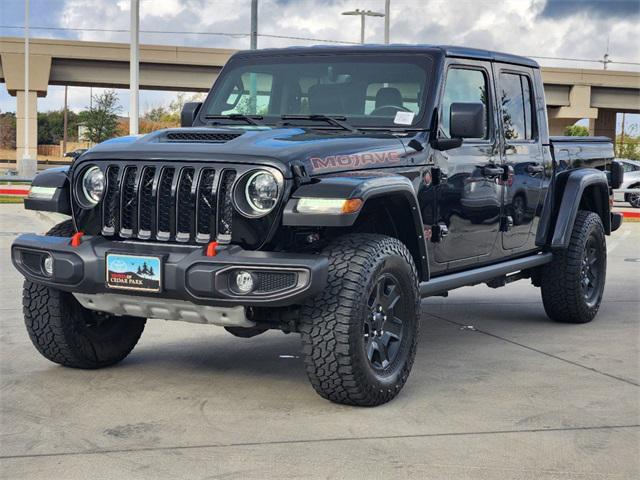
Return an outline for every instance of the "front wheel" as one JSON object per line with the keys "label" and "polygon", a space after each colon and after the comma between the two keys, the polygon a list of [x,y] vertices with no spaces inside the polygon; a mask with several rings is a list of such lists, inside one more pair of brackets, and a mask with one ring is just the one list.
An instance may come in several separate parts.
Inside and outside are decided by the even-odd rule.
{"label": "front wheel", "polygon": [[314,388],[321,396],[337,403],[364,406],[375,406],[388,402],[398,394],[406,382],[414,360],[419,332],[420,308],[416,267],[407,248],[397,239],[375,234],[353,234],[341,237],[328,246],[323,253],[328,256],[330,261],[328,281],[324,291],[303,307],[300,326],[307,373]]}
{"label": "front wheel", "polygon": [[554,260],[542,268],[540,277],[543,303],[547,315],[555,321],[570,323],[586,323],[592,321],[599,309],[603,294],[606,274],[606,245],[604,229],[599,214],[587,211],[578,211],[568,249],[554,254]]}
{"label": "front wheel", "polygon": [[[31,341],[39,352],[50,361],[69,367],[88,369],[100,368],[115,364],[125,358],[135,346],[144,330],[146,319],[126,316],[119,317],[86,309],[82,307],[72,294],[26,280],[23,289],[23,308],[25,324]],[[69,237],[74,233],[73,223],[69,220],[56,225],[46,235]]]}

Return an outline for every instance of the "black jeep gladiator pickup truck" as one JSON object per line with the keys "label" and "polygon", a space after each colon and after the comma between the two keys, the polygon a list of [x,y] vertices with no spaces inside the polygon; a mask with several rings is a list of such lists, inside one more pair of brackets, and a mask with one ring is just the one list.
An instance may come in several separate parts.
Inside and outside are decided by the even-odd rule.
{"label": "black jeep gladiator pickup truck", "polygon": [[25,204],[28,209],[59,212],[72,217],[44,235],[21,235],[12,243],[12,262],[24,277],[24,317],[30,337],[39,352],[53,362],[75,368],[101,368],[123,360],[135,346],[149,317],[220,325],[236,336],[249,337],[271,329],[300,333],[306,370],[316,392],[334,402],[364,406],[379,405],[395,397],[406,382],[415,357],[420,321],[420,300],[463,286],[485,283],[494,288],[525,277],[541,288],[543,307],[554,321],[578,323],[590,322],[598,311],[605,283],[606,259],[605,237],[621,225],[622,216],[611,212],[611,194],[623,177],[608,138],[549,138],[540,66],[527,58],[457,46],[373,46],[289,48],[236,53],[225,65],[204,103],[186,103],[181,116],[182,127],[107,141],[80,155],[69,168],[51,169],[37,175]]}

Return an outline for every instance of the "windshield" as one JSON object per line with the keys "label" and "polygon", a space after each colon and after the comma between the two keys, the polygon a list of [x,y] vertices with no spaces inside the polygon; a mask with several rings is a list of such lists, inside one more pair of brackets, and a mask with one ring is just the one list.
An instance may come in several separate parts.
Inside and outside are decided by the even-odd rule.
{"label": "windshield", "polygon": [[[282,120],[282,115],[321,115],[341,117],[351,125],[362,127],[406,127],[415,126],[423,115],[425,94],[430,80],[430,57],[424,56],[395,54],[373,55],[358,55],[342,54],[338,55],[307,55],[263,57],[238,57],[230,61],[215,84],[202,110],[201,118],[225,115],[255,115],[264,117],[261,122],[272,125]],[[287,120],[288,124],[306,125],[309,120],[297,119]],[[237,123],[238,117],[226,120],[230,123]],[[322,127],[336,128],[325,122]]]}

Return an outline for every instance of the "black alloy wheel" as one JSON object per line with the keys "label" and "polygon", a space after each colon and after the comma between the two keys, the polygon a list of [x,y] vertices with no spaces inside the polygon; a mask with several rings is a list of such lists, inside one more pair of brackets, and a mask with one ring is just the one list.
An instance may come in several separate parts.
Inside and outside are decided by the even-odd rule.
{"label": "black alloy wheel", "polygon": [[393,275],[387,273],[379,277],[369,297],[368,306],[369,312],[364,322],[364,330],[363,334],[365,351],[371,367],[378,371],[383,371],[395,362],[398,356],[404,332],[405,323],[402,318],[408,309],[406,303],[406,294],[403,301],[403,293],[400,285]]}
{"label": "black alloy wheel", "polygon": [[599,246],[597,237],[592,233],[588,238],[585,246],[582,260],[582,264],[580,276],[580,283],[585,301],[589,307],[593,307],[598,300],[601,290],[601,284],[604,280],[604,275],[602,275],[602,267],[603,259],[602,250]]}

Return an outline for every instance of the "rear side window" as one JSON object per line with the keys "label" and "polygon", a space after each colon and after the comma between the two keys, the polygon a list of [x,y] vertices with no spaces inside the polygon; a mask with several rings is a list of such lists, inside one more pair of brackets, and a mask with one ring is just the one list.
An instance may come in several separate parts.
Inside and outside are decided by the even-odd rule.
{"label": "rear side window", "polygon": [[500,74],[500,91],[499,100],[501,107],[502,120],[504,137],[509,140],[529,140],[534,138],[534,132],[532,118],[532,99],[530,79],[527,76],[513,73],[503,73]]}
{"label": "rear side window", "polygon": [[[481,103],[485,105],[485,110],[488,115],[487,100],[487,79],[485,75],[481,70],[461,68],[453,68],[448,71],[446,81],[442,104],[440,128],[440,135],[450,139],[450,132],[449,128],[450,118],[451,103]],[[488,120],[485,124],[485,132],[483,138],[488,138]]]}

